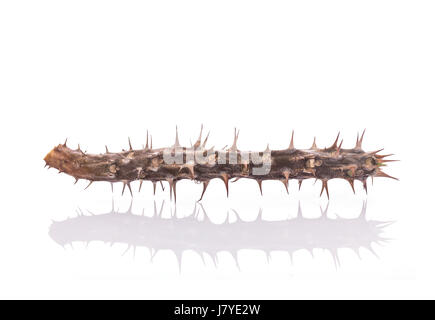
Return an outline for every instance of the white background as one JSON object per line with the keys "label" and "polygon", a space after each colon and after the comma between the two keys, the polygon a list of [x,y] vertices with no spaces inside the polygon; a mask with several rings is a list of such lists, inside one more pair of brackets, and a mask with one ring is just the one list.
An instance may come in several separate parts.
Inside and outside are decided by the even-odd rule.
{"label": "white background", "polygon": [[[85,1],[0,1],[0,89],[1,123],[0,298],[408,298],[433,298],[433,169],[433,117],[435,77],[435,6],[433,1]],[[137,246],[135,256],[126,242],[103,243],[75,241],[63,248],[48,234],[53,220],[60,221],[75,217],[77,208],[99,214],[110,210],[112,196],[108,183],[96,183],[84,192],[85,181],[72,185],[73,178],[44,168],[43,156],[67,137],[72,148],[78,143],[90,153],[103,152],[106,143],[113,152],[126,148],[128,135],[137,149],[145,142],[146,128],[152,133],[154,146],[161,147],[173,144],[175,124],[179,126],[181,142],[186,145],[197,138],[201,122],[211,131],[209,146],[221,147],[232,142],[233,127],[240,128],[239,150],[262,150],[269,142],[272,149],[286,148],[294,128],[296,148],[309,148],[315,135],[319,146],[330,146],[339,130],[344,138],[343,148],[353,147],[357,132],[367,128],[363,149],[375,150],[383,147],[402,161],[390,164],[386,171],[401,181],[377,178],[366,196],[360,183],[356,184],[356,196],[345,181],[331,181],[328,219],[355,219],[367,199],[367,220],[396,221],[385,228],[383,236],[392,239],[383,245],[371,244],[379,259],[365,247],[360,250],[361,258],[345,244],[337,250],[341,265],[335,267],[331,253],[317,247],[310,253],[303,244],[323,236],[315,231],[329,232],[322,221],[317,227],[309,223],[300,228],[302,248],[293,253],[293,264],[285,251],[272,251],[268,263],[264,252],[236,242],[240,271],[227,251],[218,252],[217,267],[206,253],[204,266],[198,254],[190,250],[184,252],[180,271],[172,247],[158,251],[151,263],[149,247]],[[256,182],[243,180],[231,185],[230,196],[227,200],[222,181],[211,182],[202,204],[213,222],[222,225],[229,209],[235,209],[244,221],[253,221],[261,207],[265,221],[295,218],[299,200],[305,218],[319,218],[319,206],[326,207],[327,199],[319,197],[320,183],[305,182],[298,193],[296,181],[291,182],[289,197],[280,182],[264,182],[264,197],[260,196]],[[135,183],[132,214],[151,216],[153,203],[166,199],[164,217],[168,218],[175,204],[169,202],[167,189],[153,197],[151,184],[145,183],[140,194]],[[190,215],[203,187],[189,181],[178,183],[177,219]],[[115,209],[126,211],[130,203],[129,193],[121,197],[121,185],[115,185]],[[344,226],[336,232],[355,232],[355,242],[366,236]],[[187,231],[175,218],[174,235]],[[79,241],[81,227],[68,230]],[[233,235],[228,228],[222,227],[224,239]],[[191,232],[203,233],[199,222]],[[157,236],[156,241],[164,246],[165,240]],[[271,242],[263,237],[266,247]]]}

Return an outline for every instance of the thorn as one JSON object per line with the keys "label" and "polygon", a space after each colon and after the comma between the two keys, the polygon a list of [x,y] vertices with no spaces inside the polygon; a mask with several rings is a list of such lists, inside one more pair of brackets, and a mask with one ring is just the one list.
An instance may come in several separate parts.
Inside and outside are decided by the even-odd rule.
{"label": "thorn", "polygon": [[259,186],[260,191],[261,195],[263,195],[262,186],[262,180],[256,180]]}
{"label": "thorn", "polygon": [[372,186],[374,185],[374,178],[372,174],[371,178]]}
{"label": "thorn", "polygon": [[335,149],[337,148],[337,144],[340,134],[340,132],[338,132],[338,134],[336,138],[336,139],[333,144],[330,148]]}
{"label": "thorn", "polygon": [[192,177],[193,180],[195,178],[194,169],[194,164],[190,163],[189,164],[185,164],[181,166],[180,165],[179,173],[183,168],[187,168],[189,171]]}
{"label": "thorn", "polygon": [[383,148],[381,149],[379,149],[375,151],[369,152],[369,155],[375,155],[379,152],[383,151],[385,149]]}
{"label": "thorn", "polygon": [[148,150],[149,149],[148,138],[149,134],[148,133],[148,129],[147,131],[146,138],[146,142],[145,149]]}
{"label": "thorn", "polygon": [[153,195],[155,195],[156,189],[156,181],[152,181],[153,185]]}
{"label": "thorn", "polygon": [[294,130],[292,130],[292,132],[290,144],[288,148],[290,150],[296,149],[294,147]]}
{"label": "thorn", "polygon": [[95,181],[91,180],[84,190],[85,190]]}
{"label": "thorn", "polygon": [[287,194],[289,194],[288,187],[288,180],[279,180],[284,184]]}
{"label": "thorn", "polygon": [[365,178],[364,180],[362,180],[364,191],[365,189],[366,195],[368,193],[367,186],[367,182]]}
{"label": "thorn", "polygon": [[362,148],[362,144],[364,136],[366,129],[364,129],[360,139],[358,140],[357,141],[355,148],[356,149],[360,149]]}
{"label": "thorn", "polygon": [[320,195],[320,197],[325,189],[326,191],[326,193],[329,201],[329,192],[327,182],[327,180],[322,180],[322,187]]}
{"label": "thorn", "polygon": [[202,134],[203,128],[203,124],[201,124],[201,127],[199,136],[197,140],[193,146],[195,150],[197,148],[201,145]]}
{"label": "thorn", "polygon": [[299,189],[300,191],[301,187],[303,181],[301,178],[300,180],[298,180]]}
{"label": "thorn", "polygon": [[169,189],[170,193],[170,199],[172,202],[172,193],[173,187],[172,189],[173,183],[173,178],[168,178],[167,180],[169,184],[170,190]]}
{"label": "thorn", "polygon": [[66,147],[67,147],[67,142],[68,138],[66,138],[64,143],[63,146]]}
{"label": "thorn", "polygon": [[175,180],[172,178],[168,178],[167,180],[169,184],[170,188],[170,199],[172,202],[172,193],[174,196],[174,200],[176,203],[176,180]]}
{"label": "thorn", "polygon": [[378,170],[375,175],[375,177],[384,177],[393,179],[398,180],[400,179],[391,176],[382,171]]}
{"label": "thorn", "polygon": [[129,182],[124,182],[123,188],[122,191],[122,195],[123,195],[125,190],[125,186],[127,186],[129,189],[131,195],[133,198],[132,190]]}
{"label": "thorn", "polygon": [[[172,190],[173,188],[174,199],[175,204],[177,200],[176,193],[176,181],[177,183],[176,179],[173,183]],[[176,211],[176,206],[175,208],[175,213]]]}
{"label": "thorn", "polygon": [[107,145],[105,145],[105,146],[106,153],[110,153],[109,152]]}
{"label": "thorn", "polygon": [[193,180],[195,177],[194,168],[194,164],[192,164],[188,166],[189,171],[190,171],[192,178]]}
{"label": "thorn", "polygon": [[79,178],[75,178],[74,186],[75,185],[75,183],[76,185],[79,180]]}
{"label": "thorn", "polygon": [[152,142],[152,135],[150,135],[150,149],[152,150],[153,149]]}
{"label": "thorn", "polygon": [[202,145],[203,149],[204,148],[207,142],[209,137],[210,131],[207,133],[207,135]]}
{"label": "thorn", "polygon": [[209,183],[209,180],[205,181],[203,183],[203,189],[200,199],[197,201],[201,201],[204,195],[206,190]]}
{"label": "thorn", "polygon": [[130,151],[133,150],[130,139],[130,137],[128,137],[129,149]]}
{"label": "thorn", "polygon": [[289,175],[290,174],[289,171],[285,170],[284,172],[283,170],[283,174],[285,178],[285,184],[288,185]]}
{"label": "thorn", "polygon": [[396,162],[401,160],[392,160],[384,159],[386,160],[381,160],[380,163],[392,162]]}
{"label": "thorn", "polygon": [[161,180],[159,181],[161,186],[163,192],[165,190],[164,186]]}
{"label": "thorn", "polygon": [[[133,198],[132,190],[130,184],[131,183],[127,183],[127,185],[129,189],[131,195]],[[132,202],[131,200],[130,209],[131,211]]]}
{"label": "thorn", "polygon": [[178,128],[176,125],[176,135],[175,139],[174,148],[180,147],[179,139],[178,134]]}
{"label": "thorn", "polygon": [[143,183],[143,181],[141,178],[139,187],[138,192],[142,191],[141,190],[142,185]]}
{"label": "thorn", "polygon": [[358,147],[359,139],[359,131],[357,134],[357,137],[355,145],[355,149],[359,148]]}
{"label": "thorn", "polygon": [[227,173],[222,173],[221,175],[221,179],[222,179],[225,185],[226,189],[227,197],[229,196],[229,189],[228,182],[229,178]]}
{"label": "thorn", "polygon": [[81,151],[80,146],[80,144],[78,144],[78,146],[76,150],[77,151]]}
{"label": "thorn", "polygon": [[313,143],[310,149],[315,150],[317,149],[316,141],[316,137],[314,137]]}
{"label": "thorn", "polygon": [[388,157],[394,155],[394,154],[379,155],[376,154],[375,157],[379,159],[384,159],[382,158]]}
{"label": "thorn", "polygon": [[364,129],[360,139],[360,148],[362,145],[363,140],[366,130],[366,129]]}
{"label": "thorn", "polygon": [[237,142],[239,134],[240,129],[238,132],[236,128],[234,128],[234,137],[233,144],[230,149],[232,151],[237,151]]}
{"label": "thorn", "polygon": [[352,179],[347,179],[347,180],[349,183],[351,187],[354,194],[355,194],[354,184],[354,180]]}
{"label": "thorn", "polygon": [[339,156],[343,141],[343,139],[342,139],[339,146],[338,147],[335,153],[336,156]]}
{"label": "thorn", "polygon": [[[111,189],[113,195],[113,182],[110,182],[111,186]],[[112,200],[113,202],[113,197]]]}

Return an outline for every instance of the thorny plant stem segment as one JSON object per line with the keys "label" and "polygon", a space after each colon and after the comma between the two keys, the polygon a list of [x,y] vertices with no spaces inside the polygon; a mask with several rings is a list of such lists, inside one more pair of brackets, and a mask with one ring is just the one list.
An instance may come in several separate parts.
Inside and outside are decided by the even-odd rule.
{"label": "thorny plant stem segment", "polygon": [[157,182],[167,181],[170,186],[170,194],[176,199],[176,183],[183,179],[189,179],[203,183],[203,190],[200,201],[204,195],[210,180],[217,178],[222,180],[225,184],[227,195],[229,191],[228,182],[234,178],[234,182],[242,178],[252,179],[258,182],[261,194],[263,180],[278,180],[282,182],[288,193],[288,183],[292,178],[299,181],[299,189],[304,180],[313,178],[322,181],[321,195],[325,192],[329,199],[328,180],[338,178],[347,180],[354,192],[354,180],[360,180],[367,192],[367,177],[386,177],[396,179],[383,172],[381,168],[387,162],[396,161],[384,159],[390,155],[377,154],[384,149],[371,152],[362,151],[362,143],[364,135],[358,136],[354,148],[350,149],[342,149],[343,139],[338,145],[339,135],[330,147],[321,149],[316,146],[315,138],[311,148],[303,150],[294,148],[293,132],[288,148],[281,150],[270,150],[268,146],[263,152],[243,152],[237,149],[238,132],[235,131],[233,145],[228,149],[222,150],[206,149],[207,136],[202,142],[202,126],[198,140],[189,148],[180,146],[177,129],[175,143],[172,147],[153,149],[152,144],[152,137],[149,145],[148,132],[146,145],[143,149],[134,150],[129,139],[129,149],[118,153],[110,152],[107,147],[105,154],[88,154],[82,151],[79,147],[74,150],[67,147],[66,142],[57,146],[47,154],[45,158],[46,166],[53,167],[64,173],[73,176],[76,180],[85,179],[90,181],[88,187],[95,181],[104,181],[112,183],[123,182],[123,194],[126,186],[131,191],[131,182],[138,180],[141,188],[143,181],[152,181],[155,191]]}

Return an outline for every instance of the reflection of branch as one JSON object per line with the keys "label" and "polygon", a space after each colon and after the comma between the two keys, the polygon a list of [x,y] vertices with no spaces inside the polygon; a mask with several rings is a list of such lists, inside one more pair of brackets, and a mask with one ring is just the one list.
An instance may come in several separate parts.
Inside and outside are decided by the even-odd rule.
{"label": "reflection of branch", "polygon": [[[327,217],[327,209],[321,210],[322,214],[320,218],[308,219],[303,217],[300,207],[296,218],[279,221],[266,221],[262,219],[261,208],[257,220],[250,222],[242,221],[234,209],[237,220],[229,224],[228,220],[222,224],[215,224],[210,221],[203,207],[195,208],[192,214],[188,217],[178,218],[171,210],[171,218],[167,219],[162,218],[164,207],[164,201],[159,210],[154,202],[154,217],[132,214],[131,205],[128,211],[124,213],[115,212],[112,202],[112,210],[108,213],[97,215],[86,216],[82,214],[74,218],[52,223],[49,233],[53,240],[62,245],[69,244],[75,241],[80,241],[88,243],[92,241],[102,241],[112,243],[124,243],[131,247],[149,247],[153,252],[153,257],[159,249],[171,249],[177,257],[181,268],[181,260],[182,252],[186,250],[192,250],[200,254],[209,254],[217,263],[217,252],[226,251],[232,255],[237,263],[237,251],[244,249],[256,249],[264,251],[268,257],[271,251],[285,251],[292,255],[296,250],[305,249],[311,252],[316,248],[326,249],[332,254],[335,265],[339,265],[337,250],[341,248],[349,248],[357,252],[360,247],[365,247],[374,253],[371,244],[384,242],[388,240],[381,236],[383,229],[392,222],[369,221],[365,219],[366,203],[364,203],[359,218],[345,219],[339,217],[332,219]],[[201,211],[205,218],[199,221],[198,216]]]}

